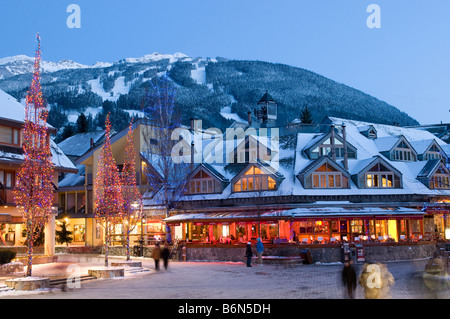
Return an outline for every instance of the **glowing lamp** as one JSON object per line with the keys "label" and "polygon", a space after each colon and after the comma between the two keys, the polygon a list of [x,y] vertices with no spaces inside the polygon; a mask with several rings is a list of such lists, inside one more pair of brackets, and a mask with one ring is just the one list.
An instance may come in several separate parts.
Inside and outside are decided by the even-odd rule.
{"label": "glowing lamp", "polygon": [[445,238],[446,240],[450,240],[450,228],[447,228],[445,231]]}

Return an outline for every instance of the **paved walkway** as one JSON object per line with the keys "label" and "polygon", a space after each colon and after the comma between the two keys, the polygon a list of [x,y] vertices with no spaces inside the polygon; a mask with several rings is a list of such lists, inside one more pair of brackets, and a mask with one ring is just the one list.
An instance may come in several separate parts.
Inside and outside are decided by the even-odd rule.
{"label": "paved walkway", "polygon": [[[143,266],[151,269],[151,272],[133,274],[120,279],[98,280],[86,281],[81,283],[81,288],[64,291],[57,289],[39,293],[0,293],[0,299],[6,298],[85,299],[189,299],[341,299],[345,298],[344,290],[340,281],[341,264],[321,265],[300,265],[289,268],[277,265],[266,265],[247,268],[243,263],[211,262],[170,262],[168,270],[155,271],[152,259],[136,259],[143,262]],[[386,263],[395,280],[395,284],[391,289],[392,299],[420,299],[439,298],[450,299],[450,290],[439,292],[435,294],[426,289],[421,278],[427,260]],[[33,276],[51,276],[60,277],[71,263],[57,263],[46,265],[37,265],[33,267]],[[79,263],[82,274],[86,272],[88,268],[100,264],[92,263]],[[359,285],[356,291],[356,299],[364,299],[363,290]]]}

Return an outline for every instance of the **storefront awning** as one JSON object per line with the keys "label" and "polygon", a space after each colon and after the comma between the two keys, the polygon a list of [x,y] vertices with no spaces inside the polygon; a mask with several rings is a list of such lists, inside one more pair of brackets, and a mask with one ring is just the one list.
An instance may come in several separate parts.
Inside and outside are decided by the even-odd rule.
{"label": "storefront awning", "polygon": [[425,213],[420,210],[410,208],[400,207],[387,208],[381,207],[354,207],[350,208],[340,207],[331,207],[329,208],[300,208],[289,210],[294,220],[317,219],[422,219]]}
{"label": "storefront awning", "polygon": [[10,223],[12,219],[12,216],[9,214],[0,214],[0,223]]}
{"label": "storefront awning", "polygon": [[178,224],[184,222],[191,222],[202,225],[213,225],[219,223],[241,222],[242,223],[251,222],[274,223],[280,220],[292,220],[297,221],[301,220],[322,219],[388,219],[422,219],[425,213],[419,210],[401,207],[392,208],[370,207],[352,208],[334,207],[328,208],[299,208],[281,211],[267,211],[259,213],[255,212],[221,212],[189,213],[174,215],[163,220],[167,223]]}

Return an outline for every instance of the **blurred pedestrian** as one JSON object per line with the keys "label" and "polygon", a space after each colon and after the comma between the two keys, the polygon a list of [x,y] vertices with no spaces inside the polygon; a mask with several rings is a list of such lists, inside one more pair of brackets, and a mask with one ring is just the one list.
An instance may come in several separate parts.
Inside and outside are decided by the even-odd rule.
{"label": "blurred pedestrian", "polygon": [[163,264],[166,271],[168,267],[168,262],[170,254],[170,251],[168,243],[169,242],[165,242],[164,246],[161,252],[161,255],[163,259]]}
{"label": "blurred pedestrian", "polygon": [[160,244],[158,243],[157,242],[154,248],[153,247],[152,256],[153,260],[154,258],[155,266],[155,270],[159,271],[159,262],[161,254]]}
{"label": "blurred pedestrian", "polygon": [[357,285],[357,279],[355,270],[353,266],[353,262],[354,261],[350,260],[344,262],[344,267],[342,271],[342,281],[346,289],[348,298],[353,299],[355,298],[355,292]]}
{"label": "blurred pedestrian", "polygon": [[390,287],[394,285],[395,281],[392,275],[388,270],[386,264],[376,263],[367,263],[362,266],[361,273],[359,280],[359,283],[364,289],[366,299],[385,299],[390,298]]}
{"label": "blurred pedestrian", "polygon": [[246,248],[245,256],[247,259],[247,267],[252,267],[251,264],[251,259],[252,261],[253,254],[251,246],[251,242],[248,242]]}
{"label": "blurred pedestrian", "polygon": [[439,251],[436,251],[425,266],[425,271],[423,274],[423,278],[425,286],[433,293],[437,293],[437,292],[445,290],[449,288],[448,280],[445,279],[447,274],[446,274],[444,262],[440,257]]}
{"label": "blurred pedestrian", "polygon": [[256,244],[258,258],[259,266],[263,266],[262,255],[264,251],[264,246],[261,240],[261,238],[258,238],[257,241],[257,246]]}

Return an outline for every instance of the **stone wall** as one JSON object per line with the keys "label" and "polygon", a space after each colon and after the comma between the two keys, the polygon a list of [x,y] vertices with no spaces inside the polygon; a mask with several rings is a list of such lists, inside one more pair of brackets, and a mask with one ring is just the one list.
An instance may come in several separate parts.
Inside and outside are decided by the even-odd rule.
{"label": "stone wall", "polygon": [[[383,262],[388,261],[394,261],[420,259],[431,257],[436,248],[436,244],[432,242],[424,242],[420,243],[414,243],[402,244],[398,243],[392,244],[368,244],[364,246],[366,260]],[[314,262],[329,263],[342,261],[342,250],[340,245],[265,245],[264,256],[298,256],[308,249],[313,261]],[[206,246],[204,245],[194,245],[192,244],[187,246],[186,253],[186,261],[224,261],[241,262],[245,260],[245,246],[215,245]],[[253,246],[253,253],[256,254],[256,250]]]}

